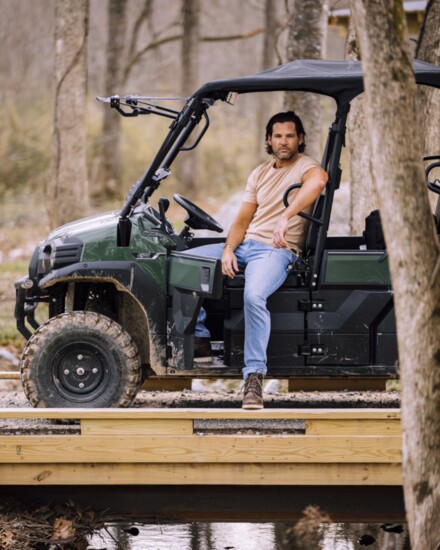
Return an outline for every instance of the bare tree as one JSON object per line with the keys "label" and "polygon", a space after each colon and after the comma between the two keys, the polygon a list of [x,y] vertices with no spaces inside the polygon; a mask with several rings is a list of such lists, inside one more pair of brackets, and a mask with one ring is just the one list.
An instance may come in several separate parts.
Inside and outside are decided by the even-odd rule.
{"label": "bare tree", "polygon": [[181,45],[182,51],[182,91],[185,96],[189,95],[194,91],[198,81],[198,72],[200,60],[200,0],[183,0],[182,10],[183,20],[183,33]]}
{"label": "bare tree", "polygon": [[[129,78],[132,71],[141,61],[146,54],[171,41],[179,40],[182,35],[166,35],[177,23],[175,21],[171,26],[165,25],[160,29],[156,30],[152,22],[153,16],[154,0],[145,0],[130,29],[130,40],[127,45],[128,13],[129,4],[127,0],[109,0],[107,6],[108,17],[105,78],[105,95],[121,93]],[[92,191],[93,197],[110,198],[120,198],[122,193],[120,148],[121,136],[121,117],[112,109],[104,109],[104,116],[98,174]],[[146,25],[148,29],[148,40],[139,46],[141,31]]]}
{"label": "bare tree", "polygon": [[[321,59],[325,57],[325,48],[327,35],[328,13],[328,0],[292,0],[290,4],[289,27],[287,50],[287,61],[299,59]],[[286,93],[285,100],[286,109],[297,111],[303,122],[307,133],[307,152],[312,156],[319,159],[321,151],[321,134],[322,124],[321,101],[319,96],[306,93]]]}
{"label": "bare tree", "polygon": [[[129,78],[133,69],[141,62],[146,55],[159,49],[167,44],[182,40],[180,16],[169,23],[157,28],[153,22],[153,13],[155,4],[154,0],[144,0],[143,6],[135,20],[132,29],[130,33],[131,37],[122,79],[125,83]],[[141,40],[140,38],[142,29],[146,24],[148,31],[148,40]],[[175,31],[176,27],[179,30]]]}
{"label": "bare tree", "polygon": [[[149,54],[160,51],[166,45],[177,42],[181,42],[181,64],[182,68],[181,93],[187,97],[194,92],[199,83],[198,72],[201,64],[200,41],[208,43],[249,39],[265,31],[260,27],[242,33],[216,34],[201,36],[200,18],[201,0],[182,0],[182,8],[178,15],[158,24],[155,16],[155,7],[160,5],[152,0],[142,0],[141,8],[132,24],[128,20],[128,0],[109,0],[108,35],[106,82],[106,94],[120,93],[129,80],[133,71]],[[97,184],[94,189],[94,196],[115,197],[119,195],[120,165],[119,145],[120,141],[120,120],[113,110],[106,109],[105,114],[99,175]],[[186,192],[195,193],[197,189],[197,151],[180,156],[177,170],[181,186]],[[131,36],[129,42],[124,48],[124,38],[127,35]]]}
{"label": "bare tree", "polygon": [[[200,61],[200,0],[183,0],[182,8],[183,22],[183,34],[181,44],[182,76],[182,93],[186,98],[193,93],[198,83],[198,73]],[[178,170],[179,174],[179,181],[181,189],[193,195],[198,186],[197,177],[197,156],[196,149],[190,153],[182,155],[179,160]]]}
{"label": "bare tree", "polygon": [[413,550],[436,549],[440,544],[440,524],[437,517],[440,506],[440,367],[440,353],[438,339],[438,329],[440,322],[440,249],[430,210],[428,196],[424,183],[421,142],[415,111],[416,87],[411,65],[406,32],[406,22],[401,0],[350,0],[362,55],[366,100],[366,116],[372,143],[372,171],[379,198],[394,290],[402,389],[403,475],[405,503]]}
{"label": "bare tree", "polygon": [[[274,63],[276,36],[277,26],[278,28],[276,13],[276,2],[273,0],[265,0],[265,27],[262,62],[261,67],[264,70],[272,67]],[[270,100],[268,94],[259,94],[259,106],[257,114],[257,155],[262,157],[265,151],[264,134],[266,123],[269,117]]]}
{"label": "bare tree", "polygon": [[[424,155],[440,154],[440,91],[424,87],[418,93],[418,104],[422,113],[419,117],[422,133],[422,151]],[[424,17],[416,50],[416,58],[422,60],[435,64],[440,64],[440,34],[438,30],[440,27],[440,0],[429,0],[425,10]]]}
{"label": "bare tree", "polygon": [[[114,110],[105,108],[102,137],[100,163],[101,163],[96,187],[91,191],[94,196],[104,196],[108,198],[120,198],[121,181],[120,164],[120,154],[121,120]],[[105,95],[112,95],[121,89],[123,82],[125,39],[126,41],[127,0],[109,0],[107,8],[108,14],[108,31],[106,53],[105,88]]]}
{"label": "bare tree", "polygon": [[[350,209],[349,230],[352,235],[361,235],[365,225],[365,217],[373,210],[378,209],[378,202],[371,171],[371,153],[369,136],[366,124],[365,107],[365,95],[363,94],[352,101],[348,121],[348,130],[350,157]],[[354,27],[351,20],[346,45],[346,55],[348,60],[360,60],[359,46]]]}
{"label": "bare tree", "polygon": [[49,220],[52,227],[65,223],[84,215],[88,202],[88,194],[86,156],[86,134],[85,125],[87,74],[88,0],[56,0],[55,7],[54,106],[53,121],[53,151],[51,172]]}
{"label": "bare tree", "polygon": [[[188,97],[194,92],[199,84],[200,49],[202,42],[216,42],[248,39],[265,30],[258,28],[246,33],[201,36],[201,5],[200,0],[183,0],[182,7],[182,25],[183,31],[181,43],[182,75],[182,81],[181,86],[183,96]],[[189,153],[180,156],[178,164],[178,177],[180,186],[183,191],[192,195],[196,194],[199,188],[198,171],[198,153],[197,149]]]}

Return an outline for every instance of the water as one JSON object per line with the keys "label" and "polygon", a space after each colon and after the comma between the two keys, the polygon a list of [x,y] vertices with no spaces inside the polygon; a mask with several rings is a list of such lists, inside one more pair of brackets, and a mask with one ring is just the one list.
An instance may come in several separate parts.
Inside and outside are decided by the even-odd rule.
{"label": "water", "polygon": [[88,550],[242,550],[355,550],[365,547],[377,550],[409,550],[409,543],[405,525],[390,527],[394,529],[404,528],[402,533],[387,532],[377,524],[358,524],[336,523],[315,524],[260,523],[204,523],[200,522],[186,523],[118,523],[109,524],[98,534],[91,538]]}

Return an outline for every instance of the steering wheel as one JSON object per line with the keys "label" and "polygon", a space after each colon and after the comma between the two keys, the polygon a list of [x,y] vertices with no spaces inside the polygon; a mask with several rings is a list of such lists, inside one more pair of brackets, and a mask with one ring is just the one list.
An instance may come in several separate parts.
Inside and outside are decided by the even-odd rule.
{"label": "steering wheel", "polygon": [[219,233],[223,232],[223,227],[213,218],[189,200],[178,194],[174,194],[173,197],[175,201],[187,211],[188,215],[183,222],[193,229],[205,229],[214,231]]}

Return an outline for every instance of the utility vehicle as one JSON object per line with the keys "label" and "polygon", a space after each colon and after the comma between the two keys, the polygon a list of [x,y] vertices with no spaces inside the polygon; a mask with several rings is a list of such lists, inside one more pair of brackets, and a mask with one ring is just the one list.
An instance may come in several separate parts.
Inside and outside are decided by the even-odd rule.
{"label": "utility vehicle", "polygon": [[[109,105],[125,117],[152,114],[168,117],[172,122],[164,142],[140,180],[132,187],[121,210],[76,221],[52,231],[37,247],[30,262],[29,274],[16,282],[16,317],[18,329],[27,340],[20,368],[25,393],[33,406],[62,407],[113,407],[129,405],[146,379],[168,380],[173,378],[240,377],[243,364],[243,275],[231,280],[222,278],[220,261],[181,253],[198,245],[221,241],[225,237],[195,237],[193,231],[201,229],[222,232],[221,224],[180,194],[173,197],[187,213],[183,229],[177,233],[166,216],[168,201],[160,198],[156,210],[149,200],[168,176],[178,154],[196,148],[209,126],[208,110],[215,103],[232,103],[237,94],[290,90],[311,92],[333,97],[337,110],[329,130],[322,163],[330,178],[310,217],[303,261],[292,270],[282,287],[268,301],[273,326],[268,351],[268,369],[271,377],[313,379],[349,379],[397,377],[398,359],[392,289],[386,252],[377,215],[362,236],[327,237],[334,195],[341,181],[340,156],[345,139],[346,122],[351,100],[364,91],[360,62],[295,61],[255,75],[207,83],[194,93],[179,112],[141,97],[106,97]],[[194,363],[194,326],[202,301],[207,311],[207,324],[215,341],[213,362],[205,364]],[[440,68],[420,61],[413,62],[417,83],[440,88]],[[40,303],[48,303],[49,320],[39,327],[34,313]],[[428,183],[430,190],[439,194],[438,180]],[[427,172],[440,164],[435,156]],[[440,229],[440,206],[434,216]]]}

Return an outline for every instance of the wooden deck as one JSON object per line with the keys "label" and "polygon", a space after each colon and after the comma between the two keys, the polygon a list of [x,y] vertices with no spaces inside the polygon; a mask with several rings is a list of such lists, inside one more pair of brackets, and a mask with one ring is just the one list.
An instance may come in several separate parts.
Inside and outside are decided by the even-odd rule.
{"label": "wooden deck", "polygon": [[[268,409],[261,411],[245,411],[237,409],[0,409],[0,419],[49,419],[60,420],[79,421],[76,432],[62,435],[36,433],[31,435],[0,434],[0,486],[55,486],[121,485],[150,486],[171,485],[206,486],[398,486],[402,485],[400,411],[396,409]],[[258,427],[258,421],[299,421],[304,429],[298,434],[286,427],[279,432],[268,433]],[[214,432],[199,425],[218,421],[228,422],[232,430]],[[234,423],[239,423],[240,429],[234,432]]]}

